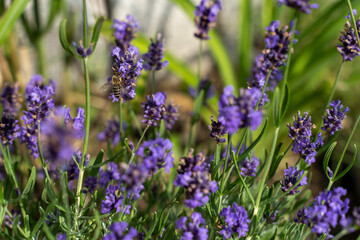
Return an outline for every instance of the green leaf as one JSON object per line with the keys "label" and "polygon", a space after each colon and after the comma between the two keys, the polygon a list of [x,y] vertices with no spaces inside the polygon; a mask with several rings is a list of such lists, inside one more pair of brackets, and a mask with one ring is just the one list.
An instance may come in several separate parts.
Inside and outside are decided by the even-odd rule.
{"label": "green leaf", "polygon": [[11,194],[14,186],[12,181],[11,180],[9,176],[5,179],[4,197],[4,198],[6,201],[10,201],[11,197]]}
{"label": "green leaf", "polygon": [[45,185],[47,194],[49,197],[51,201],[52,202],[56,200],[56,196],[52,186],[51,185],[51,184],[48,179],[45,179]]}
{"label": "green leaf", "polygon": [[21,198],[23,198],[27,197],[28,193],[32,190],[35,184],[36,180],[36,168],[34,167],[32,167],[31,173],[29,177],[28,181],[21,195]]}
{"label": "green leaf", "polygon": [[[98,153],[98,154],[93,164],[91,165],[97,165],[101,163],[104,155],[104,151],[102,148]],[[92,168],[90,172],[90,176],[93,177],[94,177],[98,174],[100,166],[98,167]]]}
{"label": "green leaf", "polygon": [[50,212],[54,211],[54,202],[47,206],[47,207],[45,211],[40,207],[40,211],[41,215],[39,219],[36,223],[30,235],[30,239],[34,236],[41,227],[45,221],[45,219]]}
{"label": "green leaf", "polygon": [[282,154],[278,155],[279,152],[282,145],[282,143],[279,143],[276,148],[274,154],[274,156],[271,163],[269,172],[268,179],[270,179],[275,175],[276,171],[277,170],[280,163],[284,156],[284,154]]}
{"label": "green leaf", "polygon": [[153,224],[149,231],[147,233],[145,237],[145,240],[150,239],[153,232],[158,222],[158,217],[156,212],[154,212],[154,217]]}
{"label": "green leaf", "polygon": [[280,90],[277,86],[274,92],[273,99],[273,118],[275,127],[279,127],[279,126],[281,122],[281,113],[280,94]]}
{"label": "green leaf", "polygon": [[357,148],[355,144],[354,145],[355,150],[353,158],[351,162],[347,167],[345,170],[344,170],[337,176],[336,177],[333,181],[334,182],[340,179],[341,178],[351,169],[355,162],[357,153]]}
{"label": "green leaf", "polygon": [[42,34],[46,32],[50,29],[57,14],[60,12],[61,8],[62,1],[60,0],[52,0],[50,4],[50,10],[47,22],[46,21],[46,25],[41,31]]}
{"label": "green leaf", "polygon": [[75,52],[74,50],[68,41],[67,36],[66,30],[66,26],[67,20],[65,19],[63,19],[60,24],[59,30],[59,34],[60,42],[63,48],[70,54],[76,57],[79,57]]}
{"label": "green leaf", "polygon": [[0,23],[0,47],[4,42],[8,35],[13,31],[13,27],[18,18],[20,17],[26,6],[29,1],[30,0],[14,0],[9,8],[6,12],[2,17]]}
{"label": "green leaf", "polygon": [[202,89],[196,99],[194,105],[194,110],[192,118],[191,123],[192,126],[199,121],[201,109],[203,105],[203,102],[205,94],[205,90],[203,89]]}
{"label": "green leaf", "polygon": [[323,170],[327,177],[330,179],[329,175],[328,174],[327,168],[328,166],[329,160],[334,149],[337,144],[337,142],[333,142],[328,149],[325,154],[323,162]]}
{"label": "green leaf", "polygon": [[95,26],[94,27],[92,36],[91,41],[92,45],[93,43],[93,49],[92,49],[94,52],[99,38],[102,26],[105,19],[104,17],[100,17],[96,22]]}

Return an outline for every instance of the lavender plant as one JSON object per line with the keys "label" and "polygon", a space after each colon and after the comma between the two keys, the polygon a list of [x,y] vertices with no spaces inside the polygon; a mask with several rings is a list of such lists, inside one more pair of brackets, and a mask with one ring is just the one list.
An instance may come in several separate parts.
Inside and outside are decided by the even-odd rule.
{"label": "lavender plant", "polygon": [[[1,159],[0,164],[0,239],[135,239],[201,239],[339,239],[360,232],[360,207],[350,201],[347,188],[333,185],[349,173],[357,158],[356,144],[351,150],[354,157],[347,162],[349,147],[360,120],[360,113],[355,122],[346,121],[352,117],[346,100],[333,100],[343,65],[355,60],[359,50],[358,22],[353,18],[356,13],[348,0],[350,22],[346,22],[338,45],[332,47],[331,51],[339,50],[342,61],[330,92],[321,105],[324,114],[318,119],[313,109],[288,111],[290,92],[300,91],[289,87],[294,83],[288,80],[290,68],[294,68],[290,58],[299,46],[294,46],[297,20],[300,13],[309,13],[320,6],[308,1],[278,1],[273,6],[285,5],[296,10],[295,19],[287,26],[280,27],[280,21],[275,19],[265,26],[265,47],[257,56],[246,88],[229,85],[220,76],[220,83],[201,79],[202,44],[208,44],[211,49],[218,40],[215,24],[227,2],[211,0],[201,0],[198,6],[193,6],[190,1],[177,2],[190,9],[194,21],[195,36],[200,42],[198,68],[198,75],[188,73],[198,87],[189,92],[194,101],[192,115],[187,118],[180,107],[183,101],[174,101],[168,88],[155,92],[155,72],[166,67],[186,72],[171,55],[164,61],[164,41],[160,34],[148,45],[137,21],[129,14],[126,21],[99,19],[92,28],[92,38],[88,37],[87,1],[83,0],[83,38],[77,43],[69,44],[65,19],[60,25],[60,42],[69,57],[81,62],[83,67],[84,99],[76,106],[59,97],[58,84],[37,74],[33,75],[25,87],[19,83],[7,84],[1,89],[0,100],[2,111],[0,126]],[[97,54],[96,48],[100,35],[107,36],[114,45],[109,48],[111,78],[103,77],[103,84],[108,90],[102,101],[93,91],[92,70],[89,60]],[[327,185],[320,193],[312,190],[312,174],[321,162]],[[335,153],[338,135],[344,136],[346,140],[339,158]],[[152,90],[145,88],[145,70],[153,72]],[[101,117],[102,110],[94,110],[98,100],[107,103],[107,117]],[[190,118],[189,127],[181,136],[175,125],[182,127]],[[204,138],[200,133],[202,125],[209,126]],[[290,122],[287,117],[297,111]],[[103,23],[110,29],[101,30]],[[342,129],[348,129],[352,126],[350,134]],[[317,127],[313,122],[322,122]]]}

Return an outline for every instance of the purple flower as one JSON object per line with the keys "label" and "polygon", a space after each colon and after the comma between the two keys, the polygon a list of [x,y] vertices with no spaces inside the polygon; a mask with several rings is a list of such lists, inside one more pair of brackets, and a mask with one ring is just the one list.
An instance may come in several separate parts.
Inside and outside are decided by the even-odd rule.
{"label": "purple flower", "polygon": [[60,233],[62,234],[57,234],[56,240],[66,240],[67,238],[67,234],[65,233]]}
{"label": "purple flower", "polygon": [[272,21],[269,26],[265,28],[265,48],[262,53],[264,62],[261,64],[263,68],[265,68],[269,71],[277,68],[284,65],[288,57],[288,54],[290,49],[289,45],[290,45],[292,35],[291,28],[289,32],[289,27],[286,25],[279,29],[280,25],[280,21]]}
{"label": "purple flower", "polygon": [[360,227],[360,206],[356,207],[355,207],[352,212],[352,215],[354,219],[354,224],[359,227]]}
{"label": "purple flower", "polygon": [[140,193],[144,188],[143,184],[148,176],[148,173],[146,167],[142,164],[132,164],[128,165],[124,163],[121,163],[120,168],[120,177],[119,184],[121,184],[121,191],[123,192],[127,192],[128,196],[128,198],[136,199],[140,197]]}
{"label": "purple flower", "polygon": [[13,115],[16,115],[21,107],[22,99],[21,94],[19,94],[19,85],[20,84],[16,83],[12,85],[8,84],[5,85],[2,92],[0,96],[0,101],[3,107],[3,111],[9,113]]}
{"label": "purple flower", "polygon": [[294,122],[292,127],[289,123],[287,125],[289,129],[289,137],[293,140],[293,144],[292,151],[296,154],[300,154],[301,157],[304,158],[308,165],[310,165],[316,161],[315,157],[317,153],[316,148],[324,144],[322,143],[321,133],[317,136],[317,140],[314,142],[311,141],[312,134],[311,129],[316,127],[311,122],[311,117],[305,112],[303,116],[300,116],[300,111],[298,111],[297,118],[294,114],[293,118]]}
{"label": "purple flower", "polygon": [[165,40],[161,39],[161,35],[160,32],[157,36],[156,40],[151,39],[151,43],[149,47],[148,48],[148,53],[144,54],[143,57],[144,63],[144,69],[149,71],[152,70],[156,70],[156,71],[160,70],[165,67],[169,64],[168,61],[162,61],[164,57],[164,50],[165,52],[164,45],[164,41]]}
{"label": "purple flower", "polygon": [[106,190],[105,193],[105,199],[102,201],[101,206],[101,213],[104,214],[110,213],[111,211],[120,212],[124,214],[130,214],[130,211],[131,205],[126,205],[124,199],[124,195],[122,195],[118,196],[117,192],[120,188],[119,185],[109,185]]}
{"label": "purple flower", "polygon": [[132,240],[137,238],[134,238],[138,235],[137,231],[132,227],[128,228],[128,223],[126,222],[115,222],[109,226],[110,233],[106,234],[104,238],[104,240]]}
{"label": "purple flower", "polygon": [[85,114],[85,110],[80,107],[77,110],[77,116],[73,118],[72,119],[71,113],[71,109],[69,108],[65,108],[64,111],[64,122],[67,127],[71,127],[74,131],[75,135],[79,138],[82,138],[84,135],[84,126]]}
{"label": "purple flower", "polygon": [[97,137],[99,141],[108,142],[108,141],[114,146],[116,146],[119,142],[121,138],[120,133],[120,124],[118,120],[114,119],[110,120],[108,120],[104,130],[97,135]]}
{"label": "purple flower", "polygon": [[257,167],[259,164],[259,159],[255,157],[251,157],[250,161],[249,158],[244,159],[244,160],[240,165],[240,175],[243,177],[249,176],[251,177],[255,177],[257,172]]}
{"label": "purple flower", "polygon": [[174,159],[172,155],[173,154],[172,150],[173,144],[169,139],[164,139],[158,136],[156,139],[143,142],[143,143],[139,148],[136,153],[138,155],[142,157],[142,162],[145,167],[149,173],[156,173],[160,168],[164,167],[165,172],[169,172],[170,168],[172,168]]}
{"label": "purple flower", "polygon": [[25,143],[30,151],[32,156],[36,159],[39,155],[37,144],[38,134],[38,129],[36,125],[35,126],[25,125],[26,126],[22,126],[20,130],[20,139],[21,143]]}
{"label": "purple flower", "polygon": [[80,41],[79,44],[77,44],[74,42],[73,41],[72,46],[74,46],[76,50],[77,54],[83,58],[85,58],[91,55],[93,50],[93,45],[95,44],[91,43],[89,48],[87,49],[84,47],[82,41]]}
{"label": "purple flower", "polygon": [[26,101],[26,106],[28,111],[24,111],[25,115],[21,118],[25,124],[32,125],[32,126],[36,125],[43,119],[49,116],[51,111],[54,107],[54,103],[53,96],[55,93],[55,83],[51,80],[49,85],[44,85],[44,79],[39,75],[34,75],[29,82],[26,87],[25,93]]}
{"label": "purple flower", "polygon": [[337,226],[339,218],[342,219],[339,221],[344,221],[346,218],[345,214],[346,214],[349,208],[349,199],[342,200],[341,197],[346,195],[346,190],[341,187],[339,187],[332,190],[325,192],[321,192],[315,199],[311,206],[299,211],[297,220],[295,219],[296,222],[305,223],[312,228],[312,232],[316,234],[319,238],[322,234],[326,234],[331,237],[330,233],[331,227],[335,228]]}
{"label": "purple flower", "polygon": [[161,119],[165,110],[164,106],[166,98],[166,94],[162,92],[158,92],[153,95],[149,95],[145,98],[147,98],[147,102],[141,104],[144,110],[144,118],[142,122],[149,126],[154,125],[152,126],[156,126],[158,121]]}
{"label": "purple flower", "polygon": [[[256,58],[252,70],[252,77],[250,82],[250,86],[261,90],[264,86],[266,78],[272,66],[269,61],[266,61],[263,54],[259,54]],[[273,68],[269,77],[268,83],[265,89],[265,91],[273,91],[281,80],[282,80],[283,76],[282,72],[276,68],[274,70]],[[268,101],[268,96],[264,93],[265,96],[262,97],[262,102],[260,104],[260,106],[264,105],[265,101]]]}
{"label": "purple flower", "polygon": [[[351,19],[351,17],[350,13],[345,17],[343,18],[345,19]],[[357,10],[355,9],[353,9],[353,15],[356,16],[357,14]]]}
{"label": "purple flower", "polygon": [[0,136],[1,144],[6,145],[11,145],[15,139],[19,137],[20,134],[19,133],[20,128],[18,124],[18,120],[16,120],[14,116],[11,113],[3,112],[0,124]]}
{"label": "purple flower", "polygon": [[102,169],[99,170],[100,175],[99,182],[100,187],[106,187],[110,181],[114,180],[116,181],[120,180],[121,176],[120,175],[119,169],[116,163],[111,162],[106,165],[106,170]]}
{"label": "purple flower", "polygon": [[126,51],[130,46],[131,42],[135,37],[135,33],[139,30],[139,26],[137,21],[130,15],[127,15],[126,19],[128,20],[126,21],[122,21],[115,19],[111,27],[114,31],[115,42],[117,47],[119,47],[122,51]]}
{"label": "purple flower", "polygon": [[173,105],[171,101],[170,103],[165,106],[165,110],[163,113],[163,117],[166,129],[169,130],[171,130],[173,126],[178,119],[179,113],[178,106]]}
{"label": "purple flower", "polygon": [[201,206],[207,203],[209,199],[209,194],[215,192],[217,189],[217,183],[214,181],[210,181],[209,167],[205,160],[205,156],[202,152],[198,153],[194,158],[193,153],[193,149],[190,149],[186,157],[182,157],[180,160],[180,164],[177,170],[178,174],[177,179],[174,180],[174,185],[184,187],[186,191],[186,196],[185,205],[190,208],[194,209],[193,208]]}
{"label": "purple flower", "polygon": [[182,231],[181,239],[184,240],[207,240],[208,238],[208,230],[205,226],[206,224],[205,220],[201,215],[200,213],[194,212],[191,216],[191,221],[188,217],[183,217],[176,221],[176,229]]}
{"label": "purple flower", "polygon": [[196,7],[195,14],[195,22],[198,28],[194,36],[202,40],[208,40],[209,38],[208,34],[211,29],[215,27],[216,23],[215,24],[216,20],[218,14],[222,7],[221,5],[221,1],[220,0],[214,1],[216,0],[201,0],[201,3]]}
{"label": "purple flower", "polygon": [[349,112],[349,108],[347,108],[343,109],[343,105],[342,105],[340,100],[330,102],[330,107],[326,109],[327,116],[323,116],[324,125],[321,129],[326,132],[332,135],[343,127],[342,126],[343,119],[346,117],[345,113]]}
{"label": "purple flower", "polygon": [[113,61],[113,65],[112,69],[113,73],[112,77],[108,78],[107,83],[108,86],[111,86],[112,90],[109,96],[113,103],[121,100],[127,101],[133,99],[135,96],[136,81],[137,77],[141,75],[141,71],[143,66],[143,61],[139,56],[139,52],[137,48],[133,46],[129,46],[126,51],[122,50],[118,47],[115,47],[112,51]]}
{"label": "purple flower", "polygon": [[251,127],[252,130],[254,130],[261,124],[262,120],[262,115],[261,111],[255,111],[255,107],[258,100],[261,94],[259,90],[255,88],[249,89],[240,89],[239,97],[235,97],[233,94],[234,88],[230,85],[224,88],[224,92],[220,97],[218,104],[219,108],[219,118],[223,118],[225,121],[225,126],[230,134],[235,133],[238,129],[247,127]]}
{"label": "purple flower", "polygon": [[227,134],[227,130],[225,125],[225,121],[224,117],[219,117],[217,122],[213,120],[213,116],[211,116],[210,119],[211,121],[211,125],[209,125],[210,132],[210,136],[219,143],[223,143],[227,141],[226,138],[222,137],[226,134]]}
{"label": "purple flower", "polygon": [[[295,185],[300,179],[304,173],[304,171],[301,171],[297,170],[297,166],[294,168],[290,166],[289,168],[284,170],[285,175],[283,180],[280,181],[282,191],[285,192],[287,191]],[[305,176],[296,187],[289,192],[288,195],[295,195],[295,194],[300,192],[301,191],[297,190],[298,188],[307,184],[307,177]]]}
{"label": "purple flower", "polygon": [[[342,32],[341,30],[342,35],[340,36],[339,40],[341,43],[337,45],[337,49],[343,57],[344,62],[345,61],[352,61],[356,56],[360,55],[360,50],[359,46],[357,42],[356,33],[354,29],[351,25],[349,21],[346,21],[346,23]],[[356,23],[356,26],[359,34],[360,31],[360,19],[358,19]]]}
{"label": "purple flower", "polygon": [[311,4],[310,5],[309,0],[278,0],[279,5],[284,4],[299,11],[304,13],[309,14],[311,13],[311,9],[316,9],[318,8],[318,4]]}
{"label": "purple flower", "polygon": [[223,208],[220,213],[220,217],[223,224],[222,229],[219,233],[225,238],[223,239],[228,239],[232,237],[233,236],[236,238],[244,237],[249,230],[249,228],[248,224],[250,223],[250,219],[248,217],[247,211],[241,206],[239,206],[234,202],[232,206],[233,207],[229,206],[227,208]]}

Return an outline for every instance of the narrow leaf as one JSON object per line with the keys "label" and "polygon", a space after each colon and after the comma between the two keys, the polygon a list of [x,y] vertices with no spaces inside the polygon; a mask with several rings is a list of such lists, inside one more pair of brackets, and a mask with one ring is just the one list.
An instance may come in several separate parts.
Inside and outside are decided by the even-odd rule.
{"label": "narrow leaf", "polygon": [[341,178],[351,169],[355,162],[356,161],[357,149],[356,145],[354,144],[355,151],[354,154],[353,158],[351,162],[347,167],[345,170],[344,170],[337,176],[336,177],[333,181],[334,182],[340,179]]}
{"label": "narrow leaf", "polygon": [[74,50],[68,41],[67,36],[66,30],[66,26],[67,20],[65,19],[63,19],[60,24],[59,33],[60,42],[63,48],[69,53],[74,56],[78,57]]}
{"label": "narrow leaf", "polygon": [[[104,151],[102,148],[98,153],[98,154],[93,164],[93,165],[97,165],[101,163],[104,155]],[[90,176],[93,177],[94,177],[98,174],[100,166],[98,167],[92,168],[90,172]]]}
{"label": "narrow leaf", "polygon": [[323,162],[323,170],[327,177],[330,179],[329,175],[328,174],[327,168],[328,166],[329,160],[334,149],[337,144],[337,142],[333,142],[328,149],[325,154]]}
{"label": "narrow leaf", "polygon": [[92,45],[93,43],[93,49],[92,49],[94,52],[99,38],[102,26],[105,19],[104,17],[100,17],[96,22],[95,26],[94,27],[92,36],[91,41]]}
{"label": "narrow leaf", "polygon": [[279,127],[281,119],[281,112],[280,107],[281,109],[280,102],[280,92],[279,87],[276,87],[275,92],[274,90],[273,101],[273,118],[275,127]]}
{"label": "narrow leaf", "polygon": [[27,195],[33,188],[35,184],[36,180],[36,168],[34,167],[32,167],[31,173],[29,177],[28,181],[22,193],[21,198],[23,198],[27,197]]}

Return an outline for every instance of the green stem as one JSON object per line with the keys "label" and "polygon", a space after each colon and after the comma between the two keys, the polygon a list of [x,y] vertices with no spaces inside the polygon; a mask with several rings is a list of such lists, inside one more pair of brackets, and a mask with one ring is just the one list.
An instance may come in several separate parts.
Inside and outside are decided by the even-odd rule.
{"label": "green stem", "polygon": [[264,85],[262,89],[261,94],[256,104],[255,109],[256,110],[258,110],[258,107],[263,96],[267,85],[271,74],[272,72],[272,70],[270,70],[267,75],[265,81]]}
{"label": "green stem", "polygon": [[350,12],[351,19],[356,35],[357,42],[360,48],[360,43],[359,34],[357,28],[355,17],[353,13],[353,9],[351,3],[351,1],[349,0],[347,0],[347,4]]}
{"label": "green stem", "polygon": [[133,151],[132,155],[130,159],[129,164],[132,163],[133,160],[135,156],[135,153],[139,147],[146,133],[150,126],[148,124],[147,126],[143,132],[134,150]]}
{"label": "green stem", "polygon": [[[80,213],[81,193],[84,175],[85,170],[84,168],[85,156],[86,156],[89,137],[90,121],[90,84],[88,68],[87,62],[88,58],[83,58],[83,65],[85,73],[85,88],[86,100],[85,121],[85,133],[84,142],[81,161],[80,164],[78,181],[77,185],[76,200],[76,210],[74,219],[75,221],[75,229],[79,229],[78,223],[79,213]],[[84,8],[86,9],[86,5]]]}
{"label": "green stem", "polygon": [[258,216],[257,215],[259,211],[260,202],[263,190],[265,186],[265,182],[269,171],[270,169],[272,159],[275,151],[277,139],[278,139],[279,128],[278,126],[275,130],[273,137],[273,139],[271,149],[269,155],[265,164],[265,167],[263,175],[259,184],[259,188],[258,193],[256,200],[256,203],[254,209],[254,216]]}
{"label": "green stem", "polygon": [[[281,93],[281,97],[282,101],[280,103],[280,108],[282,112],[283,108],[282,110],[282,106],[285,96],[285,91],[289,73],[290,66],[292,53],[291,52],[293,50],[295,34],[298,18],[298,11],[295,11],[295,16],[293,22],[292,33],[292,40],[291,40],[289,49],[290,49],[290,54],[289,52],[288,57],[286,63],[283,80],[282,83]],[[283,112],[282,114],[284,114]]]}
{"label": "green stem", "polygon": [[83,0],[83,39],[84,47],[86,48],[90,47],[88,45],[88,37],[87,35],[88,31],[87,14],[86,0]]}
{"label": "green stem", "polygon": [[152,72],[152,93],[155,94],[156,89],[156,85],[155,72],[155,68]]}
{"label": "green stem", "polygon": [[203,41],[201,39],[199,42],[199,48],[198,63],[198,87],[201,80],[201,68],[202,52],[202,47],[203,49],[202,45]]}
{"label": "green stem", "polygon": [[45,72],[46,66],[45,53],[44,48],[43,41],[41,37],[38,37],[35,41],[35,46],[38,58],[38,70],[41,75],[46,79],[46,70]]}
{"label": "green stem", "polygon": [[47,169],[47,165],[46,165],[42,150],[41,143],[41,138],[40,125],[40,121],[38,124],[38,139],[37,144],[39,155],[39,156],[42,166],[43,169],[46,177],[51,185],[52,186],[51,182],[52,182]]}
{"label": "green stem", "polygon": [[120,133],[120,137],[122,140],[124,136],[123,133],[123,125],[122,127],[123,123],[122,112],[123,111],[122,108],[122,97],[119,102],[119,121]]}
{"label": "green stem", "polygon": [[332,185],[334,182],[333,180],[335,179],[340,167],[344,157],[349,144],[358,124],[360,120],[360,113],[359,115],[354,126],[348,139],[340,157],[339,161],[335,170],[333,174],[333,176],[330,180],[328,185],[327,190],[330,190]]}

